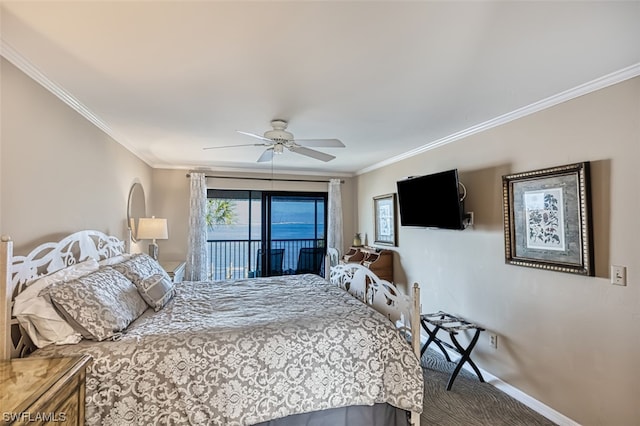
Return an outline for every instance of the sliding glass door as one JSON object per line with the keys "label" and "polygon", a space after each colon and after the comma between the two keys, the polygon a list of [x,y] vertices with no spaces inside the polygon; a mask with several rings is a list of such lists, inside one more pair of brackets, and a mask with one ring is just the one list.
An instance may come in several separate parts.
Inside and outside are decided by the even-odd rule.
{"label": "sliding glass door", "polygon": [[218,280],[227,279],[235,279],[248,276],[250,268],[255,265],[255,254],[261,245],[262,225],[261,219],[262,202],[260,193],[255,191],[235,190],[220,190],[208,189],[207,218],[207,253],[208,275],[210,279]]}
{"label": "sliding glass door", "polygon": [[[263,240],[265,244],[272,252],[270,259],[279,262],[279,255],[282,254],[282,272],[287,274],[306,273],[314,273],[321,274],[321,266],[326,248],[326,215],[327,195],[314,193],[264,193],[263,203],[265,220],[263,228],[265,232]],[[275,268],[274,273],[279,269]]]}
{"label": "sliding glass door", "polygon": [[221,190],[209,189],[208,194],[208,253],[209,275],[212,279],[234,279],[250,277],[302,273],[322,273],[322,263],[326,245],[326,235],[327,193],[279,192],[243,190]]}

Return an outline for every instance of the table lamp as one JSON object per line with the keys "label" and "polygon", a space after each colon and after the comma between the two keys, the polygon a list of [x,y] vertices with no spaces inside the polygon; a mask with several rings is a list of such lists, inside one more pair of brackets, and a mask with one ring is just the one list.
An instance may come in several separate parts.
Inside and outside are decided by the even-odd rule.
{"label": "table lamp", "polygon": [[161,218],[156,218],[153,216],[150,218],[140,218],[139,220],[137,237],[139,240],[150,239],[153,241],[149,246],[149,255],[156,260],[158,259],[158,246],[156,242],[157,239],[168,239],[168,234],[167,219]]}

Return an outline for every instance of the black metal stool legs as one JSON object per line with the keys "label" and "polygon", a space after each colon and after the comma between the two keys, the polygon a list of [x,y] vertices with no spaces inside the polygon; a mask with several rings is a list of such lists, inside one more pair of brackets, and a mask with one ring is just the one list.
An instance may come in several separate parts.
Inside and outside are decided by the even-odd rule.
{"label": "black metal stool legs", "polygon": [[438,346],[448,362],[452,362],[447,352],[444,348],[440,340],[436,338],[437,331],[441,328],[437,326],[431,331],[421,319],[422,326],[429,336],[427,341],[421,350],[420,356],[422,357],[428,346],[433,342]]}
{"label": "black metal stool legs", "polygon": [[482,329],[476,329],[473,337],[466,349],[461,346],[457,340],[454,333],[449,335],[452,341],[461,355],[461,357],[450,378],[446,389],[450,390],[457,375],[465,362],[469,363],[475,372],[481,382],[484,382],[483,376],[478,368],[475,363],[471,360],[470,355],[478,340],[481,330]]}
{"label": "black metal stool legs", "polygon": [[[469,363],[481,382],[485,382],[478,367],[471,359],[471,354],[478,341],[480,334],[484,329],[475,324],[458,317],[440,311],[432,314],[424,314],[420,316],[420,320],[422,328],[429,336],[425,344],[421,349],[420,356],[422,357],[424,353],[430,344],[434,343],[438,346],[448,362],[453,362],[444,346],[453,349],[460,354],[460,358],[454,370],[451,375],[447,385],[447,390],[451,389],[454,382],[465,362]],[[456,335],[460,332],[466,330],[475,330],[474,334],[466,348],[461,345],[458,341]],[[453,345],[440,339],[436,334],[441,330],[447,332]],[[433,329],[428,328],[430,324]]]}

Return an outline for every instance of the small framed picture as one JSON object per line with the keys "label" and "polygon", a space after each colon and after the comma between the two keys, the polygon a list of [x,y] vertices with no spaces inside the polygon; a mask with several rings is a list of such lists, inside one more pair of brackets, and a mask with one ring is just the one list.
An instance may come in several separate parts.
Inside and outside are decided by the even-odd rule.
{"label": "small framed picture", "polygon": [[510,264],[594,276],[594,267],[592,241],[589,162],[583,162],[574,164],[503,176],[503,196],[505,251],[505,261]]}
{"label": "small framed picture", "polygon": [[373,197],[374,205],[374,214],[375,226],[374,243],[379,244],[395,246],[396,244],[396,193]]}

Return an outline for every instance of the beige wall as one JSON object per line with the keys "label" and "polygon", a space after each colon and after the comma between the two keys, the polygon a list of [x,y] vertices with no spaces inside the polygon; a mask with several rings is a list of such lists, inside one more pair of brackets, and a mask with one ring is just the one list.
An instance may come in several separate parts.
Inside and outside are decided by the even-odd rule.
{"label": "beige wall", "polygon": [[[190,185],[186,170],[153,169],[154,192],[153,196],[154,202],[151,208],[151,214],[168,219],[169,233],[169,240],[158,241],[161,260],[177,260],[186,258],[188,232],[189,198]],[[206,180],[208,188],[223,189],[242,189],[288,191],[313,191],[324,192],[328,191],[328,185],[325,181],[320,183],[267,181],[235,179],[210,179]],[[354,178],[341,178],[345,181],[341,188],[344,212],[344,222],[345,244],[347,248],[352,238],[355,227],[355,205]],[[209,171],[205,174],[213,176],[271,178],[271,175],[243,173],[242,174],[225,172]],[[328,180],[332,176],[315,176],[281,175],[275,174],[274,178],[291,179]]]}
{"label": "beige wall", "polygon": [[[457,167],[468,190],[466,210],[475,212],[475,227],[462,231],[438,230],[400,227],[394,277],[401,282],[419,282],[422,290],[422,312],[446,310],[472,319],[499,335],[498,350],[492,349],[485,333],[474,355],[481,367],[520,390],[583,425],[640,425],[640,368],[640,250],[637,243],[640,233],[636,225],[640,202],[640,78],[635,78],[496,128],[358,177],[358,229],[371,237],[373,231],[372,196],[396,191],[395,182],[406,175],[421,175]],[[593,212],[596,278],[508,265],[504,263],[501,175],[590,160],[592,167]],[[628,266],[628,287],[612,286],[609,281],[609,264]]]}
{"label": "beige wall", "polygon": [[152,189],[152,169],[142,161],[3,58],[0,70],[1,121],[0,138],[0,233],[13,237],[15,254],[24,254],[38,244],[84,229],[96,229],[125,239],[126,234],[126,212],[129,189],[135,181],[142,182],[148,199]]}

